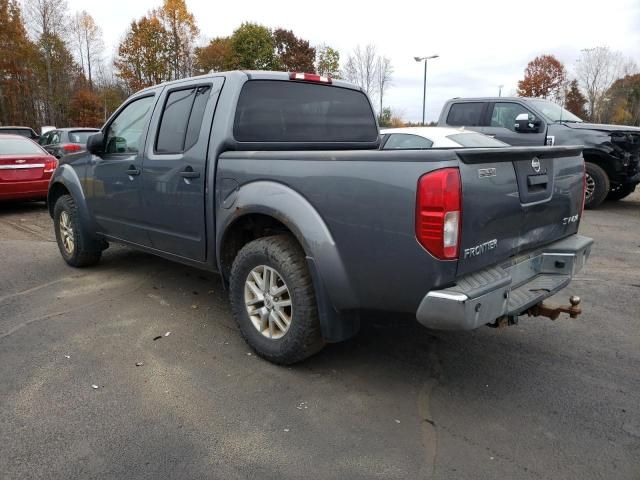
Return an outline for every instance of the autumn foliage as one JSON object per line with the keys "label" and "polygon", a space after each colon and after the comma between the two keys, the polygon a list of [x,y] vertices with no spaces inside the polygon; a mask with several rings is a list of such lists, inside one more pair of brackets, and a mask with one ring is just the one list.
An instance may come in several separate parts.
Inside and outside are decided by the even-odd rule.
{"label": "autumn foliage", "polygon": [[70,101],[69,110],[70,108],[69,117],[70,123],[78,127],[94,127],[103,124],[103,112],[101,106],[101,99],[95,92],[88,88],[79,88],[74,93]]}
{"label": "autumn foliage", "polygon": [[529,62],[525,70],[524,79],[518,82],[518,95],[525,97],[556,98],[561,94],[562,88],[566,81],[566,71],[564,65],[552,55],[542,55]]}
{"label": "autumn foliage", "polygon": [[236,29],[231,36],[214,38],[209,44],[201,48],[196,49],[196,66],[200,72],[229,70],[234,69],[246,69],[315,72],[316,49],[310,46],[308,41],[298,37],[291,31],[280,28],[273,30],[258,24],[246,22]]}

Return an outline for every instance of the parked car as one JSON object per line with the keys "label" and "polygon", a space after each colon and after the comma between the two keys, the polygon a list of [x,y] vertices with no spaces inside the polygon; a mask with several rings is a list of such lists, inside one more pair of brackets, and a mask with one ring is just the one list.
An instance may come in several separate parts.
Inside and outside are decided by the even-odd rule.
{"label": "parked car", "polygon": [[7,134],[18,135],[34,140],[38,140],[39,136],[34,130],[29,127],[13,126],[0,126],[0,134]]}
{"label": "parked car", "polygon": [[87,143],[88,152],[65,156],[51,181],[48,198],[60,252],[67,264],[78,267],[97,263],[108,242],[119,242],[169,259],[220,274],[229,291],[232,309],[244,339],[264,358],[283,365],[299,361],[319,351],[325,342],[344,340],[357,332],[363,309],[413,313],[421,324],[438,329],[471,329],[485,325],[514,323],[520,314],[559,314],[560,310],[539,308],[543,300],[566,286],[586,262],[593,240],[577,234],[584,198],[584,164],[579,147],[436,149],[405,151],[379,151],[379,133],[371,103],[359,87],[310,73],[236,72],[213,73],[147,88],[129,98]]}
{"label": "parked car", "polygon": [[46,199],[50,179],[58,163],[56,159],[45,151],[33,141],[20,135],[2,134],[0,138],[0,200],[42,200]]}
{"label": "parked car", "polygon": [[381,130],[381,149],[386,150],[396,150],[438,148],[501,148],[509,146],[503,142],[482,134],[462,128],[422,127],[406,127],[404,128],[390,128]]}
{"label": "parked car", "polygon": [[462,126],[494,137],[511,145],[521,146],[550,145],[584,145],[583,153],[586,164],[587,187],[586,192],[586,208],[597,208],[605,199],[620,200],[631,194],[640,182],[640,127],[586,123],[557,104],[539,98],[503,97],[489,98],[455,98],[446,103],[440,115],[438,126]]}
{"label": "parked car", "polygon": [[58,159],[62,158],[65,154],[80,152],[86,150],[86,144],[89,137],[99,131],[99,129],[93,128],[57,128],[42,135],[39,141],[39,144]]}

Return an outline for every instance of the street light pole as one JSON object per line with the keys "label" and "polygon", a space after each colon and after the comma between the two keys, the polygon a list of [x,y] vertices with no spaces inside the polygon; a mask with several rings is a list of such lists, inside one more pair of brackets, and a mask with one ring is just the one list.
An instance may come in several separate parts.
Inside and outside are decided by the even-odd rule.
{"label": "street light pole", "polygon": [[423,96],[422,117],[422,124],[424,127],[425,123],[426,101],[426,89],[427,67],[427,61],[425,58],[424,63],[424,70],[423,91]]}
{"label": "street light pole", "polygon": [[439,57],[439,55],[430,55],[432,56],[420,57],[414,57],[414,61],[419,62],[424,61],[424,68],[423,91],[423,96],[422,117],[422,125],[425,126],[426,104],[426,89],[427,67],[427,63],[429,59],[434,59]]}
{"label": "street light pole", "polygon": [[499,95],[497,96],[501,97],[502,87],[503,89],[504,85],[499,85]]}

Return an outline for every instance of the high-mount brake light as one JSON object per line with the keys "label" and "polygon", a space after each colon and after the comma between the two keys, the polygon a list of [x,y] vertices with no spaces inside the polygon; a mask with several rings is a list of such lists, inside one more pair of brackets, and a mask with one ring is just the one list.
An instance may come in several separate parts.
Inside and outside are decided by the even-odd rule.
{"label": "high-mount brake light", "polygon": [[460,227],[462,218],[461,187],[459,168],[445,168],[422,175],[418,182],[416,205],[416,237],[419,243],[435,257],[444,260],[458,259],[459,249]]}
{"label": "high-mount brake light", "polygon": [[290,80],[294,80],[318,83],[329,84],[333,83],[331,77],[324,76],[316,74],[306,73],[291,72],[289,75]]}

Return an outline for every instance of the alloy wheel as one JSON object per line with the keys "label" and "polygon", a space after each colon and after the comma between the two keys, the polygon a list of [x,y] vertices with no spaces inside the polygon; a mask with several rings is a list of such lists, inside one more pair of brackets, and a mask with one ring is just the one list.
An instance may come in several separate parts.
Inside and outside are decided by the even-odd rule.
{"label": "alloy wheel", "polygon": [[282,277],[274,268],[265,265],[261,265],[252,269],[245,282],[244,295],[246,310],[253,325],[264,337],[275,340],[282,338],[289,330],[293,316],[292,299],[288,288]]}
{"label": "alloy wheel", "polygon": [[70,255],[74,253],[75,243],[74,233],[72,225],[71,218],[67,211],[62,211],[60,215],[59,224],[60,236],[62,243],[64,250],[65,248],[66,253]]}
{"label": "alloy wheel", "polygon": [[591,199],[595,191],[596,185],[595,181],[592,176],[588,173],[586,173],[586,189],[585,193],[586,197],[587,200]]}

